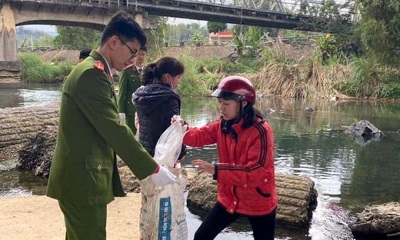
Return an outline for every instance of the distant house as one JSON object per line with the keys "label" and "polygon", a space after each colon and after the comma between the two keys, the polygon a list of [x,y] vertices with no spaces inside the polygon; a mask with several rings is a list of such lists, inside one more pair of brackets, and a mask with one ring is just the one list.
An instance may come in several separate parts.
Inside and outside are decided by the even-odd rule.
{"label": "distant house", "polygon": [[233,38],[233,36],[232,32],[225,31],[227,32],[223,32],[211,33],[209,35],[209,40],[210,44],[215,45],[226,45],[232,42]]}

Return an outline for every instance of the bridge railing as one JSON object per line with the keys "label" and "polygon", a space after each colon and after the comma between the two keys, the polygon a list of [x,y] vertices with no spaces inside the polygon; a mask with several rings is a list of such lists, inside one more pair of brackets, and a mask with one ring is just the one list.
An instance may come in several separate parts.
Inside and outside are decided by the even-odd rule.
{"label": "bridge railing", "polygon": [[[89,14],[94,9],[99,9],[104,12],[111,11],[116,11],[120,9],[124,9],[131,13],[142,12],[146,12],[151,15],[192,19],[230,23],[274,28],[303,30],[310,31],[325,31],[327,23],[331,20],[325,17],[311,16],[300,14],[287,13],[279,11],[262,9],[254,9],[229,5],[230,4],[216,4],[198,0],[194,1],[184,0],[0,0],[3,1],[17,2],[21,4],[35,4],[38,10],[42,4],[47,4],[51,7],[58,7],[56,5],[60,5],[59,7],[68,7],[72,13],[77,8],[83,8]],[[277,2],[282,0],[273,0]]]}

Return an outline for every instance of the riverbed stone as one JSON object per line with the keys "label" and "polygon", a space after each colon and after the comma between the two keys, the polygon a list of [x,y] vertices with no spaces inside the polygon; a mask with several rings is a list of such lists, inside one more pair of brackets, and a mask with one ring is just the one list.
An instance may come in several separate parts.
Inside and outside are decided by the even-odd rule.
{"label": "riverbed stone", "polygon": [[353,140],[354,140],[363,147],[371,142],[381,140],[384,136],[383,132],[376,127],[375,125],[370,122],[366,120],[361,120],[357,122],[356,122],[346,129],[345,133],[349,134]]}
{"label": "riverbed stone", "polygon": [[358,239],[362,239],[366,238],[373,239],[385,239],[389,236],[389,239],[400,239],[400,202],[390,202],[385,204],[377,205],[373,205],[368,207],[363,211],[355,216],[356,218],[349,226],[352,231],[353,235]]}

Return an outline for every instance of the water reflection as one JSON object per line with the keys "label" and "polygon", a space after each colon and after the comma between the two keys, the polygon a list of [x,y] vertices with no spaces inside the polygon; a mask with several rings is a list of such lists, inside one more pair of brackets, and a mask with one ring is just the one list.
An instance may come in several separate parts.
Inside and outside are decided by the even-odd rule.
{"label": "water reflection", "polygon": [[45,195],[45,188],[47,181],[43,179],[39,179],[32,174],[25,172],[21,172],[15,169],[16,163],[16,159],[12,159],[8,160],[0,161],[0,196],[26,196],[34,194],[35,195]]}
{"label": "water reflection", "polygon": [[[398,148],[400,141],[398,118],[400,114],[400,105],[387,102],[383,103],[355,101],[344,101],[332,102],[320,100],[316,101],[297,101],[290,99],[261,99],[257,104],[257,108],[266,113],[268,108],[276,110],[267,115],[275,133],[276,155],[276,172],[286,173],[310,177],[315,182],[318,193],[318,206],[314,213],[310,229],[303,232],[291,229],[277,229],[278,239],[314,240],[341,239],[353,239],[347,224],[351,216],[355,211],[359,211],[369,204],[380,203],[391,201],[400,201],[400,189],[398,185],[400,178],[398,171],[400,167],[400,156]],[[219,118],[216,100],[212,98],[183,98],[182,115],[192,126],[201,126]],[[59,101],[59,92],[57,88],[43,91],[36,89],[12,90],[8,92],[0,89],[1,107],[40,104],[47,101]],[[378,142],[372,142],[366,146],[361,146],[344,133],[346,127],[362,119],[368,120],[382,131],[387,136]],[[18,173],[10,171],[2,171],[0,163],[0,183],[10,181],[9,189],[21,189],[25,191],[39,191],[33,184]],[[190,149],[183,165],[190,166],[190,161],[196,158],[201,158],[211,161],[218,161],[214,144],[201,149],[195,148]],[[250,233],[246,229],[240,233],[227,232],[216,239],[251,239]],[[187,212],[194,229],[200,224],[201,220],[198,216]],[[304,111],[308,107],[314,108],[313,112]],[[3,189],[8,187],[2,184]]]}
{"label": "water reflection", "polygon": [[11,107],[16,107],[20,106],[20,102],[22,102],[22,99],[19,93],[21,91],[18,89],[1,89],[0,87],[0,108]]}
{"label": "water reflection", "polygon": [[60,85],[56,84],[52,85],[34,84],[27,84],[18,89],[14,88],[8,89],[4,89],[0,88],[0,108],[11,107],[29,106],[38,105],[45,105],[51,103],[60,101],[61,94],[60,89]]}
{"label": "water reflection", "polygon": [[[398,119],[400,108],[396,103],[386,103],[347,101],[338,102],[320,101],[313,102],[282,99],[265,99],[257,102],[257,107],[264,112],[270,112],[268,118],[275,132],[276,154],[276,172],[307,176],[314,180],[319,196],[319,203],[314,215],[310,230],[308,234],[311,239],[352,239],[351,233],[347,225],[352,214],[356,211],[361,211],[366,205],[400,200],[400,189],[397,185],[400,180],[398,172],[400,165],[400,156],[398,152],[398,145],[400,141]],[[368,120],[380,129],[386,136],[382,141],[374,142],[362,147],[350,138],[344,131],[348,126],[362,119]],[[192,158],[201,158],[215,161],[217,157],[213,145],[203,151],[198,149],[191,149],[186,159],[187,164]],[[311,112],[304,111],[310,106],[315,110]],[[212,113],[213,119],[218,119],[218,114]],[[193,123],[189,120],[192,125],[204,125],[199,122]],[[210,106],[206,109],[211,110],[216,109]],[[292,239],[300,239],[300,234]],[[191,115],[183,118],[190,118],[196,115]],[[281,236],[288,236],[287,232]],[[183,111],[184,116],[187,111]],[[214,101],[210,99],[205,101]]]}

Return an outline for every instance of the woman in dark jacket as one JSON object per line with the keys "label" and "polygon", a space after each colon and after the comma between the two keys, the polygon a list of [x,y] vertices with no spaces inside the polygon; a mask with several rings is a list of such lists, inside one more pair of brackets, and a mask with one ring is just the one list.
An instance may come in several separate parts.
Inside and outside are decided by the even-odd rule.
{"label": "woman in dark jacket", "polygon": [[[171,119],[173,115],[180,115],[181,102],[179,96],[175,91],[181,80],[181,78],[184,72],[184,66],[180,61],[172,57],[164,57],[156,62],[148,65],[144,69],[141,78],[143,86],[137,89],[132,96],[132,100],[136,107],[139,123],[139,141],[150,154],[154,157],[155,147],[161,135],[171,124]],[[178,159],[180,159],[185,155],[186,151],[185,146],[182,146],[181,154]]]}

